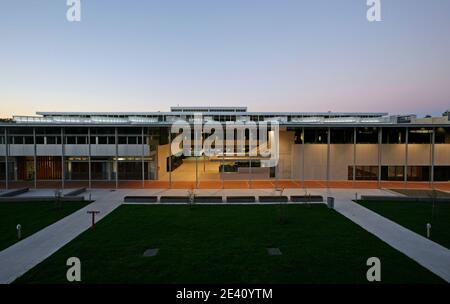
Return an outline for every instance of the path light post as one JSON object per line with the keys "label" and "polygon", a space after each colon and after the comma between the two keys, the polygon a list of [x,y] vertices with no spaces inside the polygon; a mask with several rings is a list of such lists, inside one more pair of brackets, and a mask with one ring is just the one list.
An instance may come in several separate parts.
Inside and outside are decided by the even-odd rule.
{"label": "path light post", "polygon": [[428,222],[426,226],[427,234],[427,238],[430,238],[431,232],[431,224],[429,223]]}
{"label": "path light post", "polygon": [[91,228],[94,228],[95,226],[95,215],[100,213],[100,211],[92,210],[94,211],[87,211],[88,214],[91,214],[92,218],[92,223]]}
{"label": "path light post", "polygon": [[16,227],[17,232],[17,236],[20,241],[21,238],[21,226],[19,223]]}
{"label": "path light post", "polygon": [[58,189],[54,191],[55,201],[55,205],[56,207],[60,207],[61,205],[61,203],[62,191]]}

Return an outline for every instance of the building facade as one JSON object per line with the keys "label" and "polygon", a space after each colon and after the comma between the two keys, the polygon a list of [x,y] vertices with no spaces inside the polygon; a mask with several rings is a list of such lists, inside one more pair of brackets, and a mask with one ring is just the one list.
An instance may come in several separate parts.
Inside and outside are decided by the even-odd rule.
{"label": "building facade", "polygon": [[[314,187],[448,187],[450,176],[450,124],[448,112],[441,117],[418,118],[413,115],[395,116],[384,113],[283,113],[249,112],[246,107],[172,107],[169,112],[99,113],[38,112],[36,116],[18,116],[0,121],[0,183],[3,188],[24,187],[98,187],[115,188],[124,187],[179,188],[247,188],[286,187],[291,188]],[[279,160],[276,167],[263,167],[261,157],[222,154],[216,157],[202,155],[190,157],[172,155],[171,143],[177,134],[171,134],[170,129],[174,121],[181,119],[193,124],[196,113],[201,113],[203,121],[234,122],[258,122],[272,120],[279,122]],[[245,145],[248,152],[248,133]]]}

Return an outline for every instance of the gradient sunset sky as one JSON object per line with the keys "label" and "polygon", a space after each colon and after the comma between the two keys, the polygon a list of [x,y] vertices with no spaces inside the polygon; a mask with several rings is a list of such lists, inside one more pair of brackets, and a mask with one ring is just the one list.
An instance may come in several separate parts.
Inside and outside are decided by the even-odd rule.
{"label": "gradient sunset sky", "polygon": [[378,111],[400,114],[410,113],[439,115],[450,106],[450,0],[382,0],[382,22],[369,23],[366,18],[366,0],[272,0],[163,0],[159,1],[127,0],[82,0],[81,22],[69,23],[66,19],[66,0],[0,0],[0,118],[15,115],[31,115],[38,111],[167,111],[170,105],[237,106],[247,105],[250,111]]}

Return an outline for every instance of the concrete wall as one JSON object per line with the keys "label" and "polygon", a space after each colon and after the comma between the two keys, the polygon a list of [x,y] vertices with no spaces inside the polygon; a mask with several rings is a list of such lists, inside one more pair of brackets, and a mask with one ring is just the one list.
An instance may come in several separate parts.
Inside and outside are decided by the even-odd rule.
{"label": "concrete wall", "polygon": [[409,144],[408,147],[408,165],[419,165],[426,166],[430,165],[430,159],[431,161],[430,154],[431,150],[429,144]]}
{"label": "concrete wall", "polygon": [[10,145],[9,146],[9,154],[12,156],[30,156],[34,155],[34,145],[32,144],[20,144],[22,145],[16,144],[12,144]]}
{"label": "concrete wall", "polygon": [[168,173],[166,165],[166,160],[169,155],[170,150],[170,146],[171,145],[167,144],[165,145],[161,145],[157,146],[158,164],[158,177],[160,180],[164,180],[168,179]]}
{"label": "concrete wall", "polygon": [[[304,178],[307,180],[326,180],[327,144],[305,144],[305,167]],[[353,144],[330,144],[330,180],[348,180],[348,166],[353,166]],[[405,144],[382,144],[382,166],[403,166],[405,163]],[[373,166],[378,166],[378,144],[357,144],[356,149],[356,165]],[[409,144],[408,148],[409,150],[408,165],[413,166],[430,166],[430,144]],[[296,144],[291,147],[292,151],[292,179],[302,179],[302,144]],[[450,165],[450,144],[436,144],[435,149],[435,165]]]}
{"label": "concrete wall", "polygon": [[293,161],[293,157],[292,152],[294,144],[294,138],[295,134],[294,132],[280,131],[279,136],[279,160],[277,174],[278,174],[278,178],[283,179],[288,179],[292,178],[292,174],[293,166],[292,168]]}
{"label": "concrete wall", "polygon": [[435,164],[444,165],[450,165],[450,144],[436,144],[435,147]]}

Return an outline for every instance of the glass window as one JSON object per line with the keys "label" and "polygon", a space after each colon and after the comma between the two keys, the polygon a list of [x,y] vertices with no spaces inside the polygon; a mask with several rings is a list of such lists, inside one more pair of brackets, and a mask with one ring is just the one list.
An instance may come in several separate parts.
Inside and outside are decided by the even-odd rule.
{"label": "glass window", "polygon": [[108,143],[107,140],[108,137],[106,136],[98,136],[98,144],[103,144],[101,145],[106,144]]}
{"label": "glass window", "polygon": [[25,136],[24,141],[25,139],[25,144],[34,144],[34,140],[33,136]]}
{"label": "glass window", "polygon": [[378,129],[373,127],[366,127],[364,128],[357,128],[357,134],[356,143],[363,144],[371,144],[378,143]]}
{"label": "glass window", "polygon": [[47,140],[46,144],[56,144],[56,137],[54,136],[47,136]]}
{"label": "glass window", "polygon": [[382,143],[385,144],[404,144],[406,140],[406,129],[404,128],[383,128],[382,131]]}
{"label": "glass window", "polygon": [[76,144],[76,137],[74,136],[67,136],[66,139],[66,144]]}
{"label": "glass window", "polygon": [[409,128],[408,142],[412,144],[427,144],[431,143],[432,134],[432,130],[427,128],[411,128],[410,130]]}
{"label": "glass window", "polygon": [[338,129],[331,129],[331,134],[330,143],[335,144],[353,144],[354,130],[353,128],[340,128]]}
{"label": "glass window", "polygon": [[77,139],[77,144],[87,144],[87,137],[85,136],[78,136]]}

